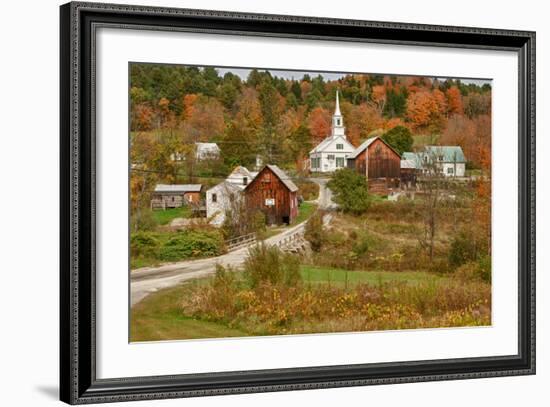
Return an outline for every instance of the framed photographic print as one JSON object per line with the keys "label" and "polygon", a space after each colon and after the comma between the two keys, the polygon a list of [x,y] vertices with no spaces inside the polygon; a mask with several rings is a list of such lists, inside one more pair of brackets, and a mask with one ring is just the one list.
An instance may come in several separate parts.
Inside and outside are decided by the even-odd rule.
{"label": "framed photographic print", "polygon": [[70,3],[61,7],[61,400],[72,404],[457,379],[535,373],[535,33],[518,31],[85,3]]}

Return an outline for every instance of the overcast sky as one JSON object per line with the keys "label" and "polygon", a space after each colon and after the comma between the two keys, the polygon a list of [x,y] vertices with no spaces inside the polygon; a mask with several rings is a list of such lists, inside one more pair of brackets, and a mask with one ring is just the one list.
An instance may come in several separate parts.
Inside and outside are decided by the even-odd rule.
{"label": "overcast sky", "polygon": [[[305,74],[309,74],[312,78],[320,74],[325,80],[336,80],[344,77],[347,73],[322,72],[308,71],[278,70],[268,70],[274,76],[275,76],[287,79],[301,79]],[[252,69],[238,68],[216,68],[221,76],[228,72],[231,72],[236,75],[245,80],[248,76],[251,70]],[[490,84],[491,80],[486,79],[464,78],[451,78],[454,79],[459,79],[464,83],[468,84],[471,83],[479,85]],[[438,77],[438,79],[443,80],[448,79],[443,77]],[[257,69],[261,71],[265,71],[265,69]],[[422,75],[426,77],[430,75]],[[398,76],[405,76],[403,75],[395,75]],[[420,76],[419,74],[414,76]]]}

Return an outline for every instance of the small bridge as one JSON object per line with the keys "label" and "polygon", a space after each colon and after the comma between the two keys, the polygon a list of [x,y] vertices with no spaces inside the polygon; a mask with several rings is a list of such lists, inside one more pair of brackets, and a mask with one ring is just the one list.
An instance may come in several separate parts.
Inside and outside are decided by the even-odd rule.
{"label": "small bridge", "polygon": [[309,247],[309,243],[305,240],[304,236],[304,232],[303,227],[293,233],[283,237],[275,244],[281,251],[292,253],[296,254],[305,252]]}
{"label": "small bridge", "polygon": [[240,236],[224,241],[227,248],[228,252],[230,252],[256,243],[257,238],[255,233],[252,233]]}

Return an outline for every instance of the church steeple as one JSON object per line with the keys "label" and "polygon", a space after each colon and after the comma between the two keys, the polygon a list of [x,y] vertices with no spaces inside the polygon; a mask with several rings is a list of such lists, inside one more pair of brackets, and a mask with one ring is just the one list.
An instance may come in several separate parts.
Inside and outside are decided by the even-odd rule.
{"label": "church steeple", "polygon": [[343,136],[345,139],[345,128],[343,125],[343,118],[340,111],[338,89],[336,92],[336,105],[334,113],[332,119],[332,135],[333,137],[338,136]]}

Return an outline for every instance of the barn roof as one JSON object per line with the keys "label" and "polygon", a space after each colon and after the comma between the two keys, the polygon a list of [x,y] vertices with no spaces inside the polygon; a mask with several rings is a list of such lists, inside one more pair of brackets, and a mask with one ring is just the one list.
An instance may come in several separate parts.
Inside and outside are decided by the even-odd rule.
{"label": "barn roof", "polygon": [[460,146],[426,146],[425,148],[426,154],[435,155],[442,155],[443,157],[442,162],[455,163],[465,163],[466,159],[462,150]]}
{"label": "barn roof", "polygon": [[350,158],[355,158],[372,144],[378,137],[371,137],[373,138],[369,138],[363,142],[360,146],[356,148],[354,152],[351,154]]}
{"label": "barn roof", "polygon": [[283,183],[291,192],[294,192],[298,190],[298,188],[283,170],[281,170],[278,166],[274,165],[266,165],[271,171],[277,175],[277,176]]}
{"label": "barn roof", "polygon": [[179,193],[196,192],[200,192],[202,188],[202,184],[156,184],[154,192],[165,193]]}
{"label": "barn roof", "polygon": [[375,136],[367,139],[358,147],[355,150],[349,158],[351,159],[355,159],[375,141],[378,139],[386,145],[398,156],[400,156],[400,155],[396,150],[380,137],[379,136]]}
{"label": "barn roof", "polygon": [[[267,168],[276,175],[287,188],[290,192],[294,192],[298,190],[298,188],[286,173],[277,166],[275,165],[267,165],[263,168]],[[245,189],[247,189],[254,183],[252,182],[247,185]],[[258,172],[260,173],[264,170],[262,169],[262,170]]]}

